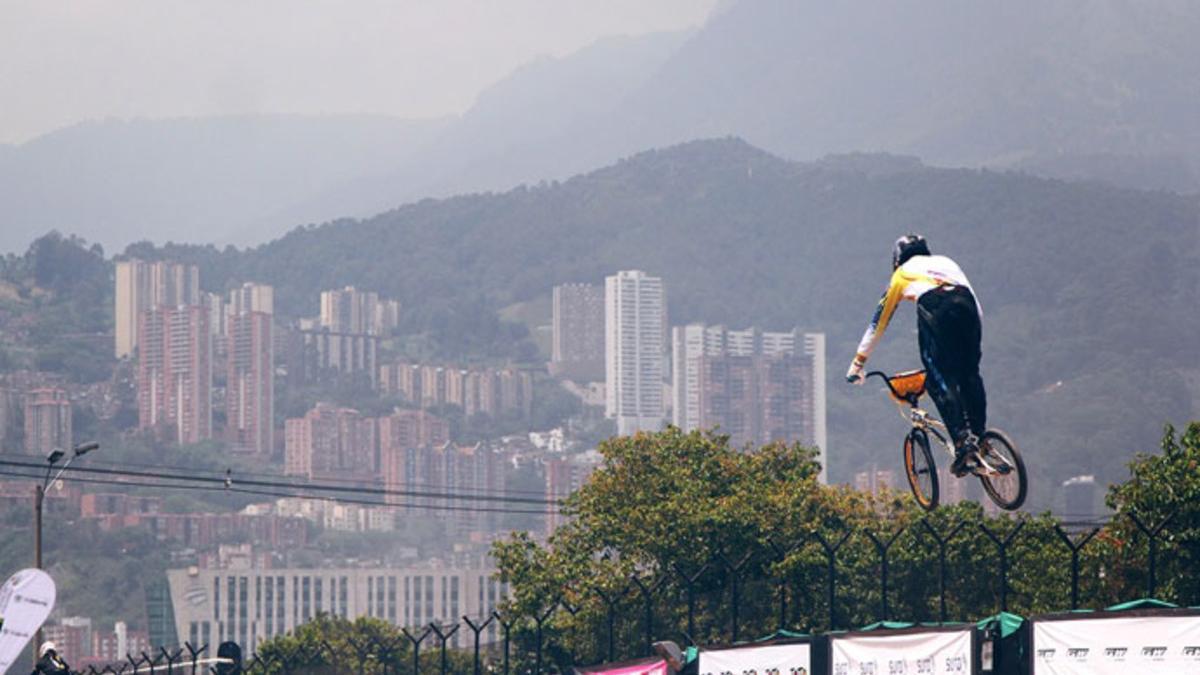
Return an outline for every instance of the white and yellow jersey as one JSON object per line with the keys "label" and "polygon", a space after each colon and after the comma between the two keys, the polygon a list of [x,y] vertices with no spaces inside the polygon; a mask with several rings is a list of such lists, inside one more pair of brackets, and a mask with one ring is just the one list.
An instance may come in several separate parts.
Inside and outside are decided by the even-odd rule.
{"label": "white and yellow jersey", "polygon": [[[918,255],[910,258],[893,273],[888,287],[881,298],[874,315],[859,344],[855,361],[860,364],[865,363],[888,325],[900,300],[917,301],[920,296],[929,291],[941,287],[965,287],[975,295],[969,281],[958,265],[948,257],[937,255]],[[978,310],[982,320],[982,309]],[[979,308],[978,299],[975,306]]]}

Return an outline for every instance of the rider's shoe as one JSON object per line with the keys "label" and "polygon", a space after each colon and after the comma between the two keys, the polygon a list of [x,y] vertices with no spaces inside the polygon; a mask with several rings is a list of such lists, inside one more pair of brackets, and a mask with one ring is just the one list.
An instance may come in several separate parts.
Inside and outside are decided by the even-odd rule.
{"label": "rider's shoe", "polygon": [[973,437],[968,437],[958,444],[956,448],[955,458],[950,468],[951,473],[956,477],[962,477],[971,473],[975,468],[976,464],[975,460],[978,448],[977,443]]}

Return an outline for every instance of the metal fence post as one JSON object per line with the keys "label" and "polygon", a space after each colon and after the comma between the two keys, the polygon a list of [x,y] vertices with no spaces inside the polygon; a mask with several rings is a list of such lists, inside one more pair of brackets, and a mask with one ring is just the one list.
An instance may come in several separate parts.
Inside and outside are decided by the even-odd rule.
{"label": "metal fence post", "polygon": [[997,546],[1000,557],[1001,586],[1000,591],[1000,611],[1007,611],[1008,569],[1008,547],[1023,527],[1027,521],[1021,520],[1005,538],[1001,539],[982,522],[978,524],[980,528]]}
{"label": "metal fence post", "polygon": [[[787,625],[787,614],[788,604],[787,600],[789,579],[786,573],[780,579],[779,592],[779,611],[778,630],[784,630]],[[767,541],[775,556],[775,560],[782,564],[791,553],[802,548],[806,541],[803,537],[790,547],[778,544],[774,539],[768,536]]]}
{"label": "metal fence post", "polygon": [[[354,650],[358,666],[358,675],[364,675],[365,671],[365,662],[370,656],[370,646],[369,641],[359,642],[351,636],[346,636],[346,643]],[[327,652],[332,656],[333,651],[331,646],[327,644],[325,646]]]}
{"label": "metal fence post", "polygon": [[190,642],[185,641],[184,645],[189,654],[191,663],[191,675],[195,675],[199,658],[208,648],[207,644],[197,648],[190,644]]}
{"label": "metal fence post", "polygon": [[615,628],[616,604],[622,596],[628,592],[629,588],[626,586],[618,591],[615,595],[610,595],[602,589],[597,587],[593,589],[594,593],[600,598],[605,605],[606,609],[607,643],[606,659],[609,663],[615,660]]}
{"label": "metal fence post", "polygon": [[1079,540],[1075,540],[1065,532],[1059,523],[1055,523],[1055,531],[1071,552],[1071,610],[1078,610],[1079,563],[1079,557],[1081,549],[1100,531],[1100,527],[1095,527]]}
{"label": "metal fence post", "polygon": [[864,530],[865,534],[875,546],[880,559],[881,567],[881,597],[882,613],[881,620],[887,620],[889,616],[888,593],[889,563],[889,550],[901,534],[906,530],[908,526],[902,526],[885,541],[881,541],[872,531]]}
{"label": "metal fence post", "polygon": [[731,626],[732,642],[738,642],[739,630],[740,598],[740,573],[755,554],[751,551],[747,553],[737,562],[730,561],[723,553],[718,553],[719,558],[730,574],[731,580]]}
{"label": "metal fence post", "polygon": [[667,577],[661,577],[653,584],[648,586],[641,581],[635,574],[631,578],[632,582],[637,586],[644,600],[645,622],[646,654],[653,654],[653,593],[657,591],[662,585]]}
{"label": "metal fence post", "polygon": [[402,627],[400,632],[411,642],[413,649],[413,675],[419,675],[420,670],[419,663],[420,643],[431,633],[427,627],[422,633],[419,638],[414,637],[407,629]]}
{"label": "metal fence post", "polygon": [[836,627],[836,553],[849,538],[853,531],[847,531],[835,544],[831,544],[819,533],[814,533],[813,537],[825,551],[827,558],[828,597],[829,609],[829,629],[833,631]]}
{"label": "metal fence post", "polygon": [[535,675],[540,675],[542,671],[541,667],[542,661],[543,637],[543,628],[545,621],[549,619],[552,613],[556,610],[558,604],[557,601],[550,605],[544,614],[535,611],[534,617],[536,632],[536,640]]}
{"label": "metal fence post", "polygon": [[444,632],[443,627],[436,623],[432,623],[428,625],[431,631],[436,635],[440,642],[440,671],[441,675],[446,675],[447,669],[447,640],[457,632],[460,626],[458,623],[454,623],[450,629]]}
{"label": "metal fence post", "polygon": [[940,607],[940,622],[945,623],[947,619],[946,586],[946,546],[967,523],[963,521],[958,522],[944,537],[931,526],[926,517],[920,521],[924,527],[937,543],[939,551],[939,585]]}
{"label": "metal fence post", "polygon": [[496,619],[494,614],[481,623],[476,624],[468,617],[464,615],[463,620],[473,633],[474,654],[473,665],[473,675],[481,675],[480,640],[482,631]]}
{"label": "metal fence post", "polygon": [[1156,590],[1156,567],[1158,536],[1175,516],[1175,512],[1170,513],[1157,527],[1148,528],[1132,511],[1128,515],[1140,531],[1149,538],[1149,564],[1148,597],[1154,598]]}
{"label": "metal fence post", "polygon": [[506,622],[502,616],[497,612],[493,611],[492,615],[501,627],[503,631],[503,642],[504,646],[503,651],[503,671],[504,675],[509,675],[510,671],[510,654],[512,621]]}
{"label": "metal fence post", "polygon": [[692,575],[687,574],[682,567],[677,564],[673,566],[674,571],[684,584],[687,596],[687,639],[690,643],[695,644],[695,634],[696,634],[694,622],[695,610],[695,584],[708,569],[709,564],[705,563]]}

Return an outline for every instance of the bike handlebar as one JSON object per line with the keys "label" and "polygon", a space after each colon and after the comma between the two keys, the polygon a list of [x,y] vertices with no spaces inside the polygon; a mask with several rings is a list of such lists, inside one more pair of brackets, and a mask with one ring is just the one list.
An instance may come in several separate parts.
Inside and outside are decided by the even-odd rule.
{"label": "bike handlebar", "polygon": [[892,386],[890,376],[883,372],[879,371],[871,371],[866,373],[865,378],[869,378],[873,376],[876,376],[883,380],[893,395],[897,398],[903,398],[896,389]]}

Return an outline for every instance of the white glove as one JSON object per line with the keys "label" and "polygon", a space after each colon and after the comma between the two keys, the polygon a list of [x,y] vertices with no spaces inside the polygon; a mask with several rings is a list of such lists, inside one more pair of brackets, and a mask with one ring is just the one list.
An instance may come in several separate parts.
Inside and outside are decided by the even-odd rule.
{"label": "white glove", "polygon": [[852,362],[847,372],[846,377],[847,382],[853,384],[862,385],[864,382],[864,370],[865,360],[860,360],[857,356]]}

